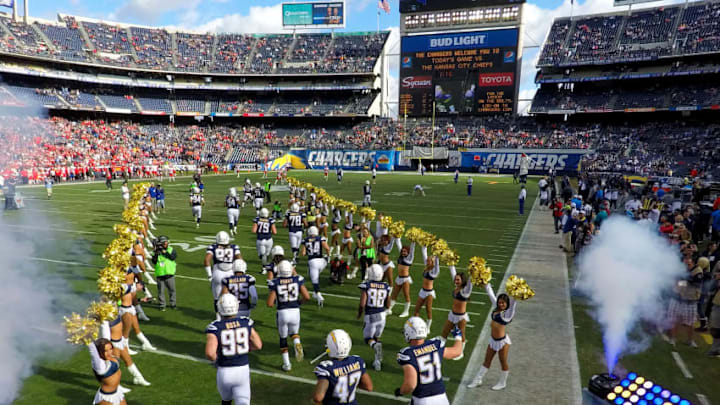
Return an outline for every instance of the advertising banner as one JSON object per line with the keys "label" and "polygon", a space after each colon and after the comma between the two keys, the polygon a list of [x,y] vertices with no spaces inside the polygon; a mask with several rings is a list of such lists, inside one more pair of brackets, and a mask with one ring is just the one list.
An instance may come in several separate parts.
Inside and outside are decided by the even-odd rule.
{"label": "advertising banner", "polygon": [[392,170],[395,165],[395,151],[387,150],[376,150],[372,151],[356,150],[291,150],[289,153],[299,159],[296,164],[296,167],[301,162],[309,169],[323,169],[326,165],[331,169],[336,169],[339,167],[349,170],[368,170],[374,166],[379,170]]}
{"label": "advertising banner", "polygon": [[464,168],[470,168],[481,171],[493,169],[503,173],[512,173],[519,168],[520,162],[520,158],[524,153],[530,158],[529,171],[530,174],[542,174],[547,173],[549,169],[553,168],[558,172],[575,172],[579,170],[580,161],[583,155],[592,152],[589,150],[567,149],[569,150],[556,149],[525,151],[514,149],[480,149],[475,151],[462,152],[462,157],[461,166]]}

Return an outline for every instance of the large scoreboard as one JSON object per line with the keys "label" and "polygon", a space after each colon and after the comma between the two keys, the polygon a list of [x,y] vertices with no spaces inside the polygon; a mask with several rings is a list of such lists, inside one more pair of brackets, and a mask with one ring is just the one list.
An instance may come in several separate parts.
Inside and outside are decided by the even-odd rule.
{"label": "large scoreboard", "polygon": [[422,35],[406,36],[401,39],[401,55],[399,105],[399,114],[411,116],[430,116],[433,112],[433,102],[435,102],[436,113],[440,115],[482,115],[509,114],[515,112],[517,88],[519,80],[518,73],[518,28]]}
{"label": "large scoreboard", "polygon": [[[468,8],[481,7],[496,5],[522,3],[526,0],[400,0],[400,12],[405,13],[422,12]],[[628,0],[614,0],[617,1],[630,1]]]}

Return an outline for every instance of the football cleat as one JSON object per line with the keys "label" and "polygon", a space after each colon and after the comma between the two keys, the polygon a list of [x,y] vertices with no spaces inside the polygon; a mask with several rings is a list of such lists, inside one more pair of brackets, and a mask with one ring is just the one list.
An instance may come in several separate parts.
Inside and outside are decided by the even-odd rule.
{"label": "football cleat", "polygon": [[298,362],[302,361],[304,357],[304,353],[302,343],[298,342],[297,344],[296,342],[294,346],[295,350],[295,357]]}

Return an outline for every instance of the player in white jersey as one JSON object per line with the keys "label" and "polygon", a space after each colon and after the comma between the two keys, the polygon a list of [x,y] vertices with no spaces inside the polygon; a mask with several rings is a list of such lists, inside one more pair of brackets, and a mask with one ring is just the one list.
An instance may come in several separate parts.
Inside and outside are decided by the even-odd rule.
{"label": "player in white jersey", "polygon": [[243,185],[243,195],[244,193],[243,200],[240,208],[244,208],[247,201],[252,201],[253,197],[253,187],[249,178],[245,178],[245,182]]}
{"label": "player in white jersey", "polygon": [[237,190],[233,187],[234,188],[230,188],[229,193],[225,199],[225,206],[227,209],[227,214],[229,226],[229,230],[230,234],[234,236],[237,231],[237,224],[239,220],[240,211],[239,207],[240,201],[237,195]]}
{"label": "player in white jersey", "polygon": [[375,353],[375,357],[373,365],[378,372],[381,368],[382,358],[382,345],[380,338],[385,328],[386,320],[386,312],[390,306],[389,296],[390,292],[390,287],[387,283],[383,282],[384,272],[382,268],[379,264],[373,264],[368,269],[368,280],[361,283],[358,287],[362,290],[359,308],[358,309],[358,318],[362,317],[364,311],[363,335],[366,343],[370,345],[373,349]]}
{"label": "player in white jersey", "polygon": [[[324,300],[320,292],[319,281],[319,275],[324,270],[327,265],[327,261],[325,257],[329,256],[330,250],[326,238],[320,236],[317,227],[311,226],[308,230],[308,237],[304,239],[302,247],[302,255],[308,257],[308,262],[309,274],[313,288],[313,296],[317,301],[319,306],[322,307]],[[327,254],[324,258],[323,253]]]}
{"label": "player in white jersey", "polygon": [[276,234],[277,232],[274,219],[269,217],[269,211],[265,208],[261,208],[258,216],[253,221],[252,233],[257,234],[256,246],[259,258],[264,266],[267,263],[269,255],[273,246],[273,242],[272,235]]}
{"label": "player in white jersey", "polygon": [[311,299],[305,286],[303,276],[293,275],[294,271],[292,264],[285,259],[277,265],[277,277],[268,281],[269,294],[266,302],[268,307],[274,307],[277,303],[277,313],[276,318],[283,364],[282,369],[289,372],[292,368],[290,364],[287,339],[292,337],[295,350],[296,361],[302,361],[304,353],[299,333],[300,321],[300,305]]}
{"label": "player in white jersey", "polygon": [[369,180],[365,180],[365,184],[363,187],[363,199],[362,206],[364,207],[366,206],[370,207],[371,205],[371,194],[372,188]]}
{"label": "player in white jersey", "polygon": [[373,167],[372,170],[372,183],[375,184],[376,184],[376,179],[377,171],[375,167]]}
{"label": "player in white jersey", "polygon": [[124,209],[127,209],[128,207],[129,202],[130,198],[130,190],[128,186],[127,181],[124,181],[121,187],[122,197],[124,204]]}
{"label": "player in white jersey", "polygon": [[238,310],[238,301],[232,294],[225,294],[221,296],[218,307],[223,318],[210,324],[206,329],[206,338],[205,355],[217,368],[216,384],[222,400],[222,405],[230,405],[234,401],[235,405],[249,405],[251,400],[249,358],[248,353],[253,350],[259,350],[263,347],[261,338],[254,328],[254,323],[250,318],[237,316]]}
{"label": "player in white jersey", "polygon": [[230,243],[230,237],[228,233],[224,231],[220,231],[216,236],[216,243],[211,245],[207,248],[204,263],[206,273],[211,282],[211,289],[213,294],[214,306],[218,320],[221,316],[217,310],[217,302],[222,290],[222,279],[232,276],[233,262],[242,259],[241,253],[238,246]]}
{"label": "player in white jersey", "polygon": [[260,183],[255,183],[255,187],[253,189],[253,205],[256,210],[256,215],[259,215],[259,210],[263,207],[265,196],[265,190],[261,187]]}
{"label": "player in white jersey", "polygon": [[196,222],[196,228],[199,228],[201,220],[202,214],[202,207],[205,203],[204,197],[203,197],[199,188],[197,187],[193,187],[192,192],[189,199],[190,206],[192,207],[192,214]]}
{"label": "player in white jersey", "polygon": [[307,225],[306,214],[300,211],[300,207],[297,203],[293,203],[290,208],[290,209],[286,214],[283,222],[283,226],[288,228],[290,245],[293,255],[293,261],[296,261],[302,239],[304,229]]}

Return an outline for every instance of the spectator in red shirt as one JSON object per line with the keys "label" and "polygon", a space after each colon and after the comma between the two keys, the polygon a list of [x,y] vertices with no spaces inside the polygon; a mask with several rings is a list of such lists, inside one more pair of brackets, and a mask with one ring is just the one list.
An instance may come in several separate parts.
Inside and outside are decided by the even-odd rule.
{"label": "spectator in red shirt", "polygon": [[553,220],[554,218],[555,233],[558,234],[560,229],[563,213],[563,205],[561,201],[557,198],[553,198],[552,203],[551,201],[550,207],[552,210]]}

